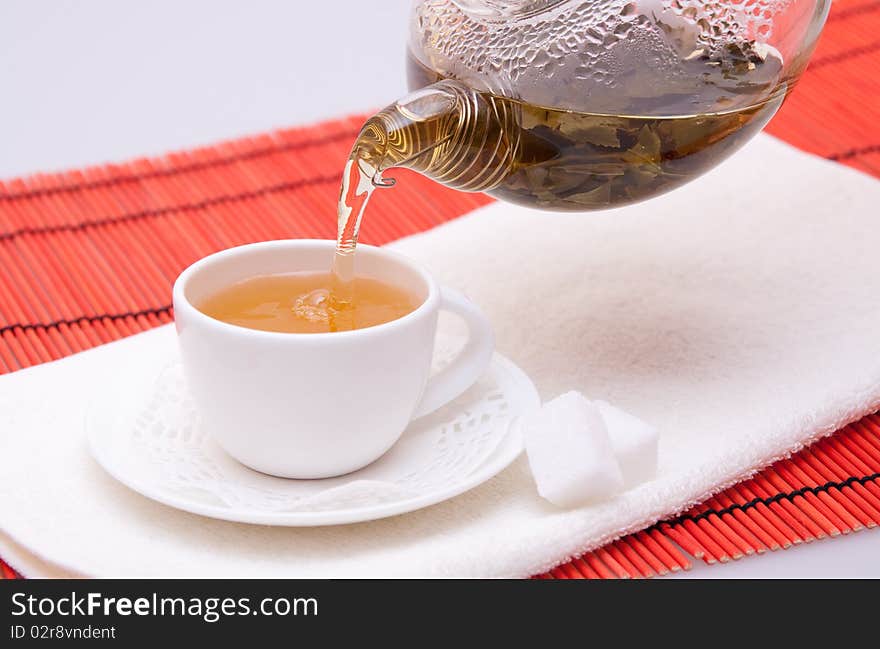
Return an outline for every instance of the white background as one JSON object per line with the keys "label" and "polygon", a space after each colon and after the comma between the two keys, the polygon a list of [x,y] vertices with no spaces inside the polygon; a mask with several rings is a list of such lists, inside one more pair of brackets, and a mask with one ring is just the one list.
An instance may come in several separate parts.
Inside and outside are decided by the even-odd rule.
{"label": "white background", "polygon": [[[273,128],[310,122],[386,105],[405,91],[403,62],[410,0],[336,1],[201,0],[140,2],[113,0],[2,0],[0,12],[0,177],[155,154]],[[689,577],[880,576],[880,532],[863,532],[844,539],[817,542],[791,550],[710,569],[697,565]]]}
{"label": "white background", "polygon": [[0,5],[0,177],[156,153],[281,126],[301,124],[388,104],[405,91],[404,58],[410,0],[285,0],[146,0],[1,0]]}

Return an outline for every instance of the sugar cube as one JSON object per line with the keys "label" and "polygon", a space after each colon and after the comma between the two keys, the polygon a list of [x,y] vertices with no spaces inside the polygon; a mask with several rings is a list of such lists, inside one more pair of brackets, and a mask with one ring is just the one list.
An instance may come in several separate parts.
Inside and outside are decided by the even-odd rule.
{"label": "sugar cube", "polygon": [[623,477],[599,408],[577,392],[568,392],[548,402],[539,410],[524,418],[525,445],[531,470],[541,496],[560,507],[570,508],[609,498],[623,489]]}
{"label": "sugar cube", "polygon": [[656,428],[634,416],[604,401],[594,401],[601,414],[608,432],[613,450],[620,467],[625,487],[629,488],[654,478],[657,470],[659,434]]}

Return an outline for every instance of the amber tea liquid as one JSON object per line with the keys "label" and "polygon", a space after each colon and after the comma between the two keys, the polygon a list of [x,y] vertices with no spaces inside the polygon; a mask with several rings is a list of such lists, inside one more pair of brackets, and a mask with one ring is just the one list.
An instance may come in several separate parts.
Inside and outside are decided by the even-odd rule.
{"label": "amber tea liquid", "polygon": [[404,316],[416,309],[420,301],[398,287],[370,278],[358,277],[350,280],[351,301],[346,303],[343,310],[336,308],[331,298],[333,280],[329,272],[317,273],[298,273],[258,276],[234,284],[211,296],[196,306],[203,313],[221,321],[248,328],[274,332],[293,333],[322,333],[360,329],[386,323]]}

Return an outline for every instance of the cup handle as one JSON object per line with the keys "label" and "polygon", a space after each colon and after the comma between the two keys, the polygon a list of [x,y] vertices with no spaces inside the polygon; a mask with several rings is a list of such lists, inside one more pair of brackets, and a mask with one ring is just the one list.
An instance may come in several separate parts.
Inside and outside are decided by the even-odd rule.
{"label": "cup handle", "polygon": [[459,396],[479,379],[490,362],[494,349],[494,337],[489,321],[479,308],[459,292],[442,286],[440,292],[440,309],[452,312],[462,318],[467,325],[469,334],[467,342],[453,361],[436,375],[429,380],[422,397],[416,409],[413,419],[429,414]]}

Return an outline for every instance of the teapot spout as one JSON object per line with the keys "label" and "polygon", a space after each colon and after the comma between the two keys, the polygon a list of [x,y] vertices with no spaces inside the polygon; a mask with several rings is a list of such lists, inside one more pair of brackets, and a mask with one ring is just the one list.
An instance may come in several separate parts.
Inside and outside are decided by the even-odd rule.
{"label": "teapot spout", "polygon": [[382,179],[382,172],[394,167],[409,168],[446,185],[462,191],[489,191],[498,185],[510,171],[514,163],[519,145],[518,121],[509,103],[501,104],[494,101],[491,95],[483,94],[457,81],[443,80],[413,92],[375,114],[364,125],[352,149],[351,160],[357,160],[360,167],[374,169],[373,185],[386,185],[390,182]]}

